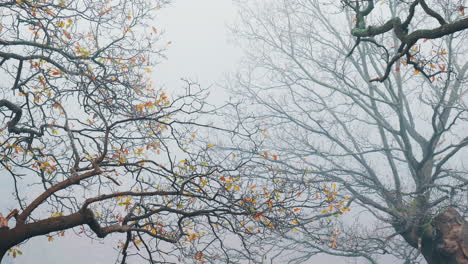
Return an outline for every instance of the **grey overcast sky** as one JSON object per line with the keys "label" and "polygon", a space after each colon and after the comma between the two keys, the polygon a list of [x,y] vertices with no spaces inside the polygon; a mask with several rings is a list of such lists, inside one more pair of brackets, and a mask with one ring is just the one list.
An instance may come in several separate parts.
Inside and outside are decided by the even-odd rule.
{"label": "grey overcast sky", "polygon": [[172,41],[166,53],[167,59],[160,64],[154,72],[154,78],[157,83],[164,84],[168,90],[180,88],[183,84],[179,78],[185,78],[198,82],[205,87],[210,86],[223,79],[225,73],[235,70],[242,53],[238,47],[229,42],[229,33],[226,26],[234,20],[236,15],[236,8],[231,0],[176,0],[170,7],[161,11],[156,23],[164,32],[163,37],[164,41]]}

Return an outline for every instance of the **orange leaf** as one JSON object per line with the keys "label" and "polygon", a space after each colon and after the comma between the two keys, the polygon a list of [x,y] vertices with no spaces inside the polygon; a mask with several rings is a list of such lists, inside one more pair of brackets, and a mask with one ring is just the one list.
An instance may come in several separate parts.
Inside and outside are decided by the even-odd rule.
{"label": "orange leaf", "polygon": [[194,257],[194,259],[198,260],[202,262],[205,262],[205,259],[203,254],[201,251],[197,253]]}
{"label": "orange leaf", "polygon": [[63,32],[65,36],[69,39],[71,39],[72,38],[70,33],[68,31],[64,30]]}
{"label": "orange leaf", "polygon": [[190,241],[194,241],[192,240],[196,239],[196,236],[193,232],[191,235],[190,233],[189,240]]}
{"label": "orange leaf", "polygon": [[49,14],[51,16],[55,16],[55,13],[48,8],[45,9],[45,10],[47,14]]}
{"label": "orange leaf", "polygon": [[337,248],[337,237],[335,236],[333,236],[333,240],[331,246],[333,248]]}

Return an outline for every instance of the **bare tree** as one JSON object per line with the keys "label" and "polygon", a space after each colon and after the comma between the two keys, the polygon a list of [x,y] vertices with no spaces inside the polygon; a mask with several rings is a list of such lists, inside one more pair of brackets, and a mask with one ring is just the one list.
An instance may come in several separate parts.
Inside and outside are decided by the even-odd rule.
{"label": "bare tree", "polygon": [[[278,158],[265,160],[256,167],[275,168],[273,178],[313,185],[318,191],[316,205],[319,211],[309,207],[301,211],[295,230],[276,228],[283,240],[263,240],[272,247],[270,256],[291,263],[303,263],[315,254],[324,253],[338,256],[362,258],[371,263],[378,263],[379,256],[390,254],[406,263],[420,263],[423,258],[429,263],[467,263],[467,174],[467,81],[468,67],[465,1],[380,1],[376,4],[372,1],[281,0],[239,2],[241,21],[234,29],[248,54],[244,67],[231,83],[235,114],[243,126],[259,127],[263,135],[259,140],[258,153],[275,153]],[[242,151],[251,152],[241,146]]]}
{"label": "bare tree", "polygon": [[[77,233],[99,239],[114,233],[122,233],[119,262],[126,263],[130,257],[139,257],[151,263],[165,263],[181,261],[187,257],[194,262],[221,261],[229,262],[229,251],[243,246],[244,236],[261,233],[266,224],[261,215],[271,210],[270,203],[253,202],[251,198],[254,188],[240,177],[240,168],[250,157],[244,155],[241,162],[225,157],[214,159],[211,154],[218,146],[199,140],[210,124],[197,118],[209,111],[205,103],[207,91],[188,81],[186,92],[180,95],[152,87],[150,76],[152,66],[162,57],[161,53],[169,43],[160,43],[158,29],[151,25],[154,14],[168,1],[126,0],[95,1],[81,0],[14,0],[0,2],[0,67],[2,82],[0,149],[1,177],[10,177],[10,191],[1,191],[2,200],[16,200],[15,207],[1,209],[4,216],[0,215],[0,261],[6,253],[15,256],[22,253],[20,246],[32,237],[43,236],[45,241],[53,242],[73,230]],[[227,237],[239,243],[226,243]],[[243,255],[250,255],[245,244]]]}

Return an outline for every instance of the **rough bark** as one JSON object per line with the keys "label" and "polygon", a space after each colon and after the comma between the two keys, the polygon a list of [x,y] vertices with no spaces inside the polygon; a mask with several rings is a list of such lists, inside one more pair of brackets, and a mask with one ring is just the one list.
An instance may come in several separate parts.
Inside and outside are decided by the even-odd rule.
{"label": "rough bark", "polygon": [[46,219],[31,223],[23,224],[17,224],[14,228],[2,227],[0,229],[0,262],[8,250],[9,249],[32,237],[48,234],[52,232],[64,230],[85,224],[92,226],[95,222],[94,215],[92,211],[88,209],[84,209],[70,215],[51,218]]}
{"label": "rough bark", "polygon": [[456,264],[468,264],[468,222],[459,214],[457,210],[453,208],[450,208],[440,214],[434,219],[432,224],[435,230],[435,239],[434,237],[435,250],[433,250],[432,256],[441,260],[439,263]]}
{"label": "rough bark", "polygon": [[420,249],[422,254],[426,260],[428,264],[468,264],[468,222],[460,215],[456,209],[452,208],[449,208],[439,214],[432,220],[430,228],[426,228],[422,233],[418,228],[414,228],[409,232],[402,234],[405,239],[412,247]]}
{"label": "rough bark", "polygon": [[6,250],[1,248],[0,249],[0,264],[7,251],[7,248]]}

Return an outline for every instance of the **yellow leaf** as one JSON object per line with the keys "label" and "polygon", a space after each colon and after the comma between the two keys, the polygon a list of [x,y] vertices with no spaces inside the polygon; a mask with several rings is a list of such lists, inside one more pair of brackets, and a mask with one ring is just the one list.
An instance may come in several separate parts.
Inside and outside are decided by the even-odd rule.
{"label": "yellow leaf", "polygon": [[267,224],[269,228],[274,229],[274,226],[272,222],[268,222],[268,224]]}
{"label": "yellow leaf", "polygon": [[62,212],[56,212],[51,215],[52,218],[62,216],[63,215]]}
{"label": "yellow leaf", "polygon": [[214,144],[209,144],[208,143],[207,148],[210,148],[214,146]]}
{"label": "yellow leaf", "polygon": [[146,72],[150,73],[151,72],[153,71],[149,68],[146,68]]}
{"label": "yellow leaf", "polygon": [[420,71],[416,69],[413,73],[414,75],[418,75],[420,72]]}

